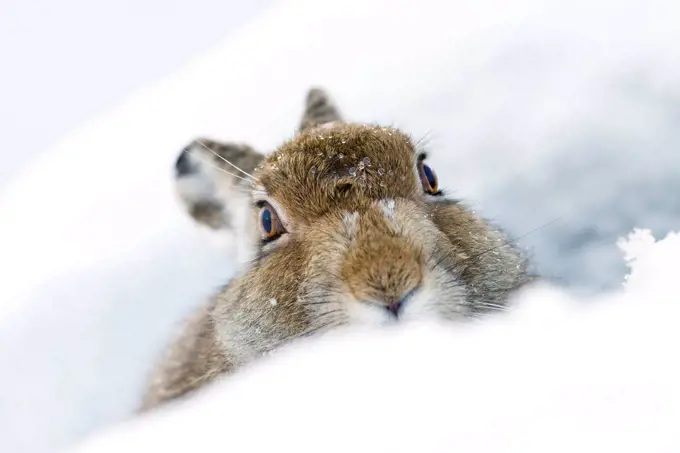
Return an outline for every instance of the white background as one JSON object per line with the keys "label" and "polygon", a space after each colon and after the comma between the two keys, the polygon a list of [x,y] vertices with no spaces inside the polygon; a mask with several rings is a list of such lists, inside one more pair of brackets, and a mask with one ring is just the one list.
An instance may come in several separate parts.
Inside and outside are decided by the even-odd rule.
{"label": "white background", "polygon": [[33,156],[87,120],[119,102],[125,97],[184,65],[189,59],[215,45],[233,30],[266,8],[272,2],[268,0],[237,1],[193,0],[139,0],[99,1],[67,0],[56,2],[49,0],[3,0],[0,4],[0,119],[3,148],[3,163],[0,167],[0,187]]}

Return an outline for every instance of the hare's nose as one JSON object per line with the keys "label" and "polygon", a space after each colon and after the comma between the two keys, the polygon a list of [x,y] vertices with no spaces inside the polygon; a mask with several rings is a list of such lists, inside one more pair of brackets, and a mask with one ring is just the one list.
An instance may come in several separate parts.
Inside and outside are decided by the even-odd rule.
{"label": "hare's nose", "polygon": [[404,306],[413,296],[417,292],[418,286],[408,291],[398,300],[391,302],[386,305],[386,308],[393,316],[398,317]]}

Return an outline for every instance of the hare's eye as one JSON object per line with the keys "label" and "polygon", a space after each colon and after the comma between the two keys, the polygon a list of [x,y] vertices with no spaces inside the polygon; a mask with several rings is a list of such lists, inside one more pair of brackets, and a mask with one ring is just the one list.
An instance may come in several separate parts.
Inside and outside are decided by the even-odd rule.
{"label": "hare's eye", "polygon": [[263,241],[270,241],[275,239],[285,232],[276,212],[272,207],[272,206],[265,202],[261,204],[259,215],[259,223]]}
{"label": "hare's eye", "polygon": [[418,163],[418,167],[422,185],[425,192],[432,195],[438,195],[442,193],[438,188],[438,179],[435,172],[422,160]]}

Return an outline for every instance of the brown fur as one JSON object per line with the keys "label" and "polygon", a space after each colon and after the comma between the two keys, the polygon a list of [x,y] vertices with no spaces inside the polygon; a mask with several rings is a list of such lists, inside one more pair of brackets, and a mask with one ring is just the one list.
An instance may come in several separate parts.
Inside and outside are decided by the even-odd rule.
{"label": "brown fur", "polygon": [[142,411],[152,407],[163,401],[175,398],[198,388],[208,381],[229,369],[229,364],[224,355],[216,346],[214,339],[214,326],[210,315],[211,307],[202,307],[188,319],[181,335],[165,356],[161,366],[153,377],[151,383],[154,392],[150,392],[146,395],[142,404]]}
{"label": "brown fur", "polygon": [[[254,170],[253,202],[263,196],[281,210],[288,232],[270,244],[255,239],[256,259],[215,296],[209,308],[203,308],[172,347],[145,399],[144,410],[193,390],[229,371],[293,339],[349,324],[392,322],[383,308],[412,294],[417,294],[405,304],[404,316],[464,320],[504,306],[509,293],[528,281],[525,261],[504,235],[459,202],[424,193],[417,169],[419,153],[409,136],[396,129],[367,125],[340,123],[336,109],[318,105],[316,96],[310,96],[315,113],[321,111],[323,120],[315,121],[309,105],[299,133],[280,147]],[[251,208],[252,224],[242,237],[258,235],[258,208]],[[330,127],[322,126],[328,118],[336,122]]]}

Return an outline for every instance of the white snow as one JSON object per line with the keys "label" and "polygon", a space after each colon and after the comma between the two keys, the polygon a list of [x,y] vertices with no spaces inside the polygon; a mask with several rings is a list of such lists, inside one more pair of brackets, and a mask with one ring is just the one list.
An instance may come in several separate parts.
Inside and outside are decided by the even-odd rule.
{"label": "white snow", "polygon": [[80,453],[186,451],[407,452],[584,452],[677,452],[680,447],[680,363],[676,360],[680,334],[677,325],[680,320],[680,282],[671,270],[680,267],[680,234],[676,233],[656,243],[647,231],[622,245],[636,257],[626,291],[592,300],[574,300],[552,288],[539,288],[522,295],[512,314],[459,330],[443,325],[422,325],[375,331],[344,332],[288,348],[212,386],[191,399],[171,406],[90,439],[74,451]]}
{"label": "white snow", "polygon": [[[327,87],[348,119],[392,124],[428,141],[431,154],[428,159],[445,189],[478,205],[481,211],[519,235],[560,216],[560,222],[524,239],[533,246],[539,267],[578,284],[620,286],[625,268],[614,242],[637,225],[663,235],[680,224],[677,194],[680,94],[680,35],[675,1],[482,1],[472,2],[357,0],[335,2],[284,0],[263,13],[204,56],[86,124],[31,162],[0,194],[0,451],[31,453],[66,447],[88,434],[128,417],[138,402],[149,367],[181,318],[233,274],[232,249],[214,248],[179,208],[171,186],[172,165],[178,151],[194,136],[245,141],[266,152],[294,131],[307,87],[318,84]],[[402,344],[409,338],[436,352],[433,343],[447,343],[450,334],[412,332],[375,339],[374,352],[390,340]],[[377,433],[399,439],[409,427],[405,419],[423,414],[405,414]],[[649,335],[650,344],[660,343],[670,312]],[[447,376],[442,364],[421,364]],[[613,358],[612,372],[630,370]],[[270,427],[277,412],[261,415]],[[386,372],[399,366],[386,356]],[[654,289],[656,299],[669,296],[663,289]],[[512,357],[520,365],[535,356]],[[627,286],[637,285],[634,271]]]}

